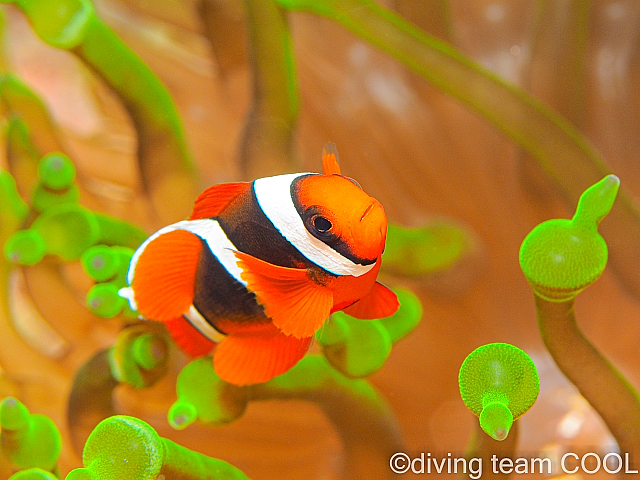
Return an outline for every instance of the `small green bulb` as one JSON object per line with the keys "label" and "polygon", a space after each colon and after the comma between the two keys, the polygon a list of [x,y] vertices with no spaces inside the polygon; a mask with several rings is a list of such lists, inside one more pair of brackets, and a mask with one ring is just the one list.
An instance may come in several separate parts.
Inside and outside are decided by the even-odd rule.
{"label": "small green bulb", "polygon": [[570,220],[564,219],[555,219],[544,222],[534,228],[524,240],[520,250],[520,264],[523,272],[536,294],[549,301],[565,301],[574,297],[581,291],[595,281],[602,273],[607,263],[608,251],[606,243],[597,230],[598,223],[608,214],[616,197],[619,186],[619,179],[614,175],[608,175],[604,179],[587,189],[580,198],[574,217]]}
{"label": "small green bulb", "polygon": [[155,368],[166,360],[168,352],[166,343],[162,338],[157,335],[148,333],[139,336],[132,342],[132,352],[135,362],[141,367],[148,370]]}
{"label": "small green bulb", "polygon": [[198,413],[196,407],[192,404],[185,401],[176,401],[170,408],[168,414],[168,421],[172,428],[177,430],[181,430],[194,423],[198,418]]}
{"label": "small green bulb", "polygon": [[60,456],[62,442],[60,433],[50,418],[40,414],[31,414],[23,403],[12,397],[7,397],[0,402],[0,450],[3,456],[15,466],[22,469],[39,468],[49,471],[53,470]]}
{"label": "small green bulb", "polygon": [[91,472],[85,468],[77,468],[71,471],[70,471],[68,475],[66,476],[65,480],[98,480]]}
{"label": "small green bulb", "polygon": [[59,480],[56,476],[50,472],[43,470],[39,468],[31,468],[29,469],[20,471],[9,477],[9,480]]}
{"label": "small green bulb", "polygon": [[27,427],[29,423],[30,413],[25,405],[13,397],[5,397],[0,403],[0,429],[5,430],[16,431]]}
{"label": "small green bulb", "polygon": [[104,282],[110,279],[116,275],[120,267],[120,255],[110,247],[106,245],[97,245],[88,249],[82,254],[81,261],[83,268],[89,277],[98,282]]}
{"label": "small green bulb", "polygon": [[331,365],[344,375],[351,378],[359,378],[370,375],[381,368],[391,352],[393,342],[389,333],[378,319],[366,321],[354,319],[339,311],[332,315],[321,330],[322,334],[317,334],[316,338],[322,347],[322,352]]}
{"label": "small green bulb", "polygon": [[33,265],[42,260],[46,252],[46,246],[43,237],[37,232],[31,229],[16,231],[6,242],[4,246],[5,257],[11,262],[23,265]]}
{"label": "small green bulb", "polygon": [[74,165],[68,157],[61,153],[53,153],[44,157],[38,164],[38,176],[41,183],[46,187],[53,190],[60,190],[69,188],[73,183],[76,173]]}
{"label": "small green bulb", "polygon": [[43,470],[39,468],[31,468],[29,469],[20,471],[9,477],[9,480],[59,480],[56,476],[50,472]]}
{"label": "small green bulb", "polygon": [[221,380],[214,371],[211,357],[200,357],[187,364],[178,375],[176,389],[178,399],[170,409],[168,415],[169,422],[174,428],[182,429],[197,419],[206,424],[224,424],[235,420],[243,414],[247,406],[250,396],[250,388],[233,385]]}
{"label": "small green bulb", "polygon": [[474,241],[471,235],[462,227],[446,221],[436,221],[419,228],[409,228],[389,223],[385,249],[382,259],[382,267],[384,271],[395,275],[412,278],[417,278],[442,271],[450,268],[474,248]]}
{"label": "small green bulb", "polygon": [[125,300],[119,296],[117,287],[110,283],[99,283],[92,287],[87,294],[86,303],[90,310],[97,315],[106,318],[110,318],[119,314],[125,306]]}
{"label": "small green bulb", "polygon": [[506,438],[514,420],[526,413],[536,401],[540,387],[536,368],[529,356],[519,348],[505,343],[492,343],[478,348],[468,355],[461,366],[459,374],[459,384],[461,396],[464,403],[476,416],[480,417],[480,426],[491,437],[500,441]]}
{"label": "small green bulb", "polygon": [[494,439],[500,441],[506,439],[513,423],[513,416],[510,410],[505,404],[499,402],[495,402],[487,405],[482,411],[479,417],[479,421],[482,429]]}
{"label": "small green bulb", "polygon": [[419,300],[410,290],[400,289],[394,289],[400,305],[396,313],[386,318],[371,320],[364,320],[356,319],[341,311],[335,312],[317,333],[315,337],[322,348],[322,352],[331,365],[342,374],[351,378],[361,378],[370,375],[382,367],[390,354],[393,343],[408,334],[420,321],[422,314],[422,308]]}

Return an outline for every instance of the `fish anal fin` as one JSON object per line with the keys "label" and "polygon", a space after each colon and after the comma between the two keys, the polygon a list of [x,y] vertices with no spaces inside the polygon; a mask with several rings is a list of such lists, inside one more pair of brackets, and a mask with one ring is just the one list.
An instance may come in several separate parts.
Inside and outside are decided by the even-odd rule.
{"label": "fish anal fin", "polygon": [[306,269],[291,268],[274,265],[242,252],[234,252],[239,261],[239,266],[243,270],[242,277],[247,283],[247,288],[256,294],[257,300],[264,308],[266,316],[271,318],[274,325],[287,335],[292,335],[297,338],[311,337],[322,325],[327,318],[333,305],[333,292],[328,288],[318,284],[310,278]]}
{"label": "fish anal fin", "polygon": [[217,344],[208,339],[203,335],[183,317],[178,317],[164,322],[166,328],[174,341],[183,352],[192,357],[197,357],[209,354]]}
{"label": "fish anal fin", "polygon": [[384,318],[392,315],[398,310],[399,304],[396,294],[386,287],[378,282],[375,282],[368,294],[352,305],[342,310],[349,315],[359,319],[373,319]]}
{"label": "fish anal fin", "polygon": [[216,348],[214,355],[214,369],[219,377],[229,383],[240,386],[266,382],[276,376],[285,372],[295,365],[306,353],[311,343],[312,337],[298,339],[294,337],[285,335],[274,327],[272,332],[259,332],[255,334],[231,335],[223,340]]}
{"label": "fish anal fin", "polygon": [[322,157],[323,173],[324,175],[341,174],[341,170],[338,161],[338,154],[336,145],[332,142],[328,142],[323,148]]}
{"label": "fish anal fin", "polygon": [[220,215],[230,202],[238,196],[250,189],[251,183],[245,182],[237,182],[235,183],[226,183],[211,186],[202,192],[195,201],[195,205],[189,220],[213,218]]}
{"label": "fish anal fin", "polygon": [[153,240],[145,247],[137,261],[131,286],[138,310],[145,318],[161,321],[167,321],[180,316],[188,311],[194,297],[196,273],[198,266],[202,243],[199,237],[194,234],[184,230],[175,230],[161,235]]}

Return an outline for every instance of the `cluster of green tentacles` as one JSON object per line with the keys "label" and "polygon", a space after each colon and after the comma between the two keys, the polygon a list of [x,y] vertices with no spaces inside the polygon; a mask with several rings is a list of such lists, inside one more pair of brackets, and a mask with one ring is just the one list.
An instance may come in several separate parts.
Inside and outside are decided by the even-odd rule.
{"label": "cluster of green tentacles", "polygon": [[[609,175],[587,189],[580,198],[573,219],[555,219],[540,223],[522,242],[520,253],[521,267],[537,298],[538,316],[543,339],[560,367],[579,388],[586,383],[594,383],[596,372],[602,376],[602,385],[611,385],[611,391],[620,391],[619,397],[631,396],[630,404],[635,396],[617,373],[599,357],[597,353],[578,332],[573,315],[572,302],[576,295],[595,281],[602,273],[607,263],[608,251],[606,243],[597,230],[598,225],[611,209],[618,191],[619,179],[613,175]],[[535,403],[539,390],[539,380],[535,366],[525,352],[509,344],[496,343],[479,347],[466,358],[460,369],[459,384],[462,398],[467,407],[479,418],[481,428],[495,440],[505,440],[514,421],[525,413]],[[582,381],[572,375],[582,367],[573,368],[574,362],[580,362],[595,377]],[[554,310],[553,304],[564,305],[558,311]],[[571,356],[581,357],[572,362]],[[564,308],[565,315],[557,315]],[[591,357],[596,367],[589,364]],[[608,414],[601,412],[606,421]],[[558,329],[562,323],[568,326]],[[614,433],[618,429],[610,425]],[[567,336],[566,331],[576,335]],[[576,345],[571,344],[574,336]]]}
{"label": "cluster of green tentacles", "polygon": [[[101,421],[88,438],[83,451],[83,468],[74,469],[66,476],[66,480],[155,480],[160,475],[170,478],[247,480],[241,471],[227,463],[184,448],[165,438],[160,437],[149,424],[136,418],[125,416],[115,416]],[[61,452],[61,434],[49,418],[38,414],[31,414],[24,405],[13,397],[7,397],[0,402],[0,462],[10,462],[13,468],[21,470],[11,476],[10,480],[58,480],[56,465]]]}
{"label": "cluster of green tentacles", "polygon": [[[127,269],[135,247],[145,239],[145,233],[123,221],[90,210],[80,205],[74,165],[64,154],[55,153],[44,157],[36,163],[37,178],[28,204],[21,198],[11,175],[5,171],[0,172],[1,209],[3,217],[12,219],[14,231],[6,236],[4,247],[5,259],[15,266],[29,267],[49,256],[64,262],[79,261],[85,272],[96,284],[87,291],[86,306],[99,317],[121,316],[129,325],[123,329],[108,352],[107,358],[113,380],[140,388],[150,386],[166,374],[169,361],[170,343],[159,323],[137,321],[136,314],[117,293],[126,283]],[[345,398],[358,399],[354,408],[364,408],[368,415],[388,418],[387,434],[394,438],[391,413],[377,393],[364,379],[383,366],[394,343],[407,334],[417,325],[422,315],[420,302],[409,290],[395,289],[402,306],[393,317],[362,322],[340,313],[333,315],[316,337],[325,356],[309,355],[289,372],[261,386],[239,387],[228,384],[216,376],[210,357],[193,360],[180,373],[177,384],[178,399],[168,413],[169,423],[176,428],[184,428],[197,420],[207,424],[220,424],[238,419],[250,401],[265,398],[287,396],[315,401],[323,390],[332,389]],[[149,425],[132,417],[110,417],[98,426],[87,442],[83,459],[85,466],[70,473],[67,479],[151,479],[163,472],[181,471],[184,478],[246,478],[241,472],[225,463],[188,450],[158,436]],[[40,415],[30,415],[19,401],[10,397],[3,403],[2,424],[3,445],[14,445],[2,451],[17,472],[14,477],[20,479],[57,478],[55,465],[61,449],[60,435],[50,420]],[[145,449],[133,449],[143,441]],[[211,476],[211,472],[220,472],[218,476]]]}

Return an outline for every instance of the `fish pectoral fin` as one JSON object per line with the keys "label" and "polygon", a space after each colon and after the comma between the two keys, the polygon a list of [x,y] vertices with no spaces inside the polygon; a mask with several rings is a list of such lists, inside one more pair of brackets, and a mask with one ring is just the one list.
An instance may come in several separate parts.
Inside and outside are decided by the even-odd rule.
{"label": "fish pectoral fin", "polygon": [[185,230],[173,230],[159,236],[148,243],[140,255],[135,266],[134,274],[131,286],[138,311],[146,318],[161,321],[167,321],[178,317],[187,312],[194,298],[196,274],[202,247],[202,242],[198,236]]}
{"label": "fish pectoral fin", "polygon": [[274,327],[271,332],[257,332],[253,334],[246,333],[235,335],[230,335],[221,342],[215,349],[213,362],[215,371],[220,378],[229,383],[242,386],[265,382],[293,367],[306,353],[311,343],[312,337],[298,339],[292,336],[287,336]]}
{"label": "fish pectoral fin", "polygon": [[226,183],[211,186],[202,192],[195,201],[195,205],[189,220],[201,219],[205,219],[219,216],[229,203],[239,195],[247,191],[250,187],[252,183],[244,182],[238,182],[234,183]]}
{"label": "fish pectoral fin", "polygon": [[166,328],[173,340],[183,352],[192,357],[197,357],[209,354],[217,344],[210,340],[203,335],[182,316],[175,318],[164,322]]}
{"label": "fish pectoral fin", "polygon": [[392,315],[398,310],[399,304],[396,294],[386,287],[378,282],[375,283],[368,294],[352,305],[342,310],[349,315],[359,319],[373,319],[384,318]]}
{"label": "fish pectoral fin", "polygon": [[297,338],[312,337],[328,317],[333,304],[333,294],[331,290],[317,283],[310,278],[306,269],[291,268],[274,265],[242,252],[235,252],[240,267],[244,272],[240,275],[247,283],[247,288],[255,294],[259,303],[264,307],[265,315],[271,318],[274,325],[287,335],[292,335]]}
{"label": "fish pectoral fin", "polygon": [[336,145],[332,142],[328,142],[323,148],[322,157],[323,173],[324,175],[341,174],[341,170],[338,161],[338,156],[337,149]]}

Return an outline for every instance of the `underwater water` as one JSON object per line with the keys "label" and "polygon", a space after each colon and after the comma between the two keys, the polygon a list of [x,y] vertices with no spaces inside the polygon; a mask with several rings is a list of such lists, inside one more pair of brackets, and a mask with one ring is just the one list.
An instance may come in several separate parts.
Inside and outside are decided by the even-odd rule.
{"label": "underwater water", "polygon": [[[593,183],[578,175],[569,189],[544,173],[519,146],[473,110],[416,75],[391,56],[378,50],[329,19],[295,11],[289,15],[300,109],[292,144],[294,165],[242,163],[240,155],[247,113],[252,103],[252,65],[246,54],[245,16],[240,0],[208,1],[221,24],[207,24],[196,0],[95,0],[97,13],[164,83],[176,105],[199,180],[187,190],[180,177],[153,193],[164,200],[150,200],[138,162],[139,135],[120,99],[75,56],[42,43],[19,8],[4,6],[3,70],[16,73],[46,104],[59,131],[58,140],[77,168],[82,205],[140,226],[147,234],[187,216],[196,195],[209,185],[292,171],[320,172],[322,146],[332,140],[339,147],[341,170],[381,202],[391,223],[404,226],[453,225],[463,232],[461,254],[418,277],[384,268],[379,278],[386,285],[411,289],[422,302],[422,322],[394,346],[383,368],[367,378],[392,409],[402,435],[402,448],[412,459],[427,451],[433,458],[462,457],[478,421],[461,400],[457,376],[464,359],[479,346],[500,341],[514,345],[529,354],[539,373],[540,393],[534,406],[518,421],[517,458],[559,457],[566,452],[616,452],[616,442],[599,416],[560,371],[545,348],[537,326],[534,296],[517,259],[522,241],[536,225],[551,218],[572,218],[577,200],[562,194],[574,187],[581,192]],[[112,406],[93,404],[91,387],[69,404],[76,372],[99,352],[112,346],[124,323],[121,317],[102,319],[87,310],[84,298],[92,284],[77,260],[63,263],[46,256],[41,263],[19,269],[10,286],[11,305],[25,322],[17,330],[2,311],[0,319],[0,397],[16,396],[33,412],[45,414],[61,429],[63,444],[59,465],[61,477],[82,465],[81,445],[105,412],[135,416],[151,424],[159,434],[183,446],[230,463],[253,479],[339,479],[346,459],[340,433],[316,403],[288,399],[251,402],[241,418],[222,426],[193,425],[177,431],[167,423],[167,412],[176,399],[176,376],[190,359],[173,347],[167,372],[153,387],[138,389],[123,384],[114,389]],[[569,119],[601,155],[629,194],[640,196],[639,38],[640,4],[630,1],[591,2],[586,14],[577,2],[543,1],[428,1],[399,0],[387,3],[416,24],[452,44],[503,79],[525,89]],[[583,334],[635,386],[640,385],[640,302],[632,282],[608,266],[599,280],[577,297],[574,311]],[[627,245],[624,227],[613,241],[600,231],[617,258],[635,265],[637,245]],[[392,477],[387,459],[377,478]],[[41,147],[52,143],[46,132],[36,138]],[[452,241],[445,237],[435,256]],[[146,172],[155,172],[152,154]],[[6,169],[9,161],[4,153],[0,165]],[[4,134],[5,153],[12,146]],[[619,197],[611,214],[622,207]],[[597,478],[611,476],[599,470]]]}

